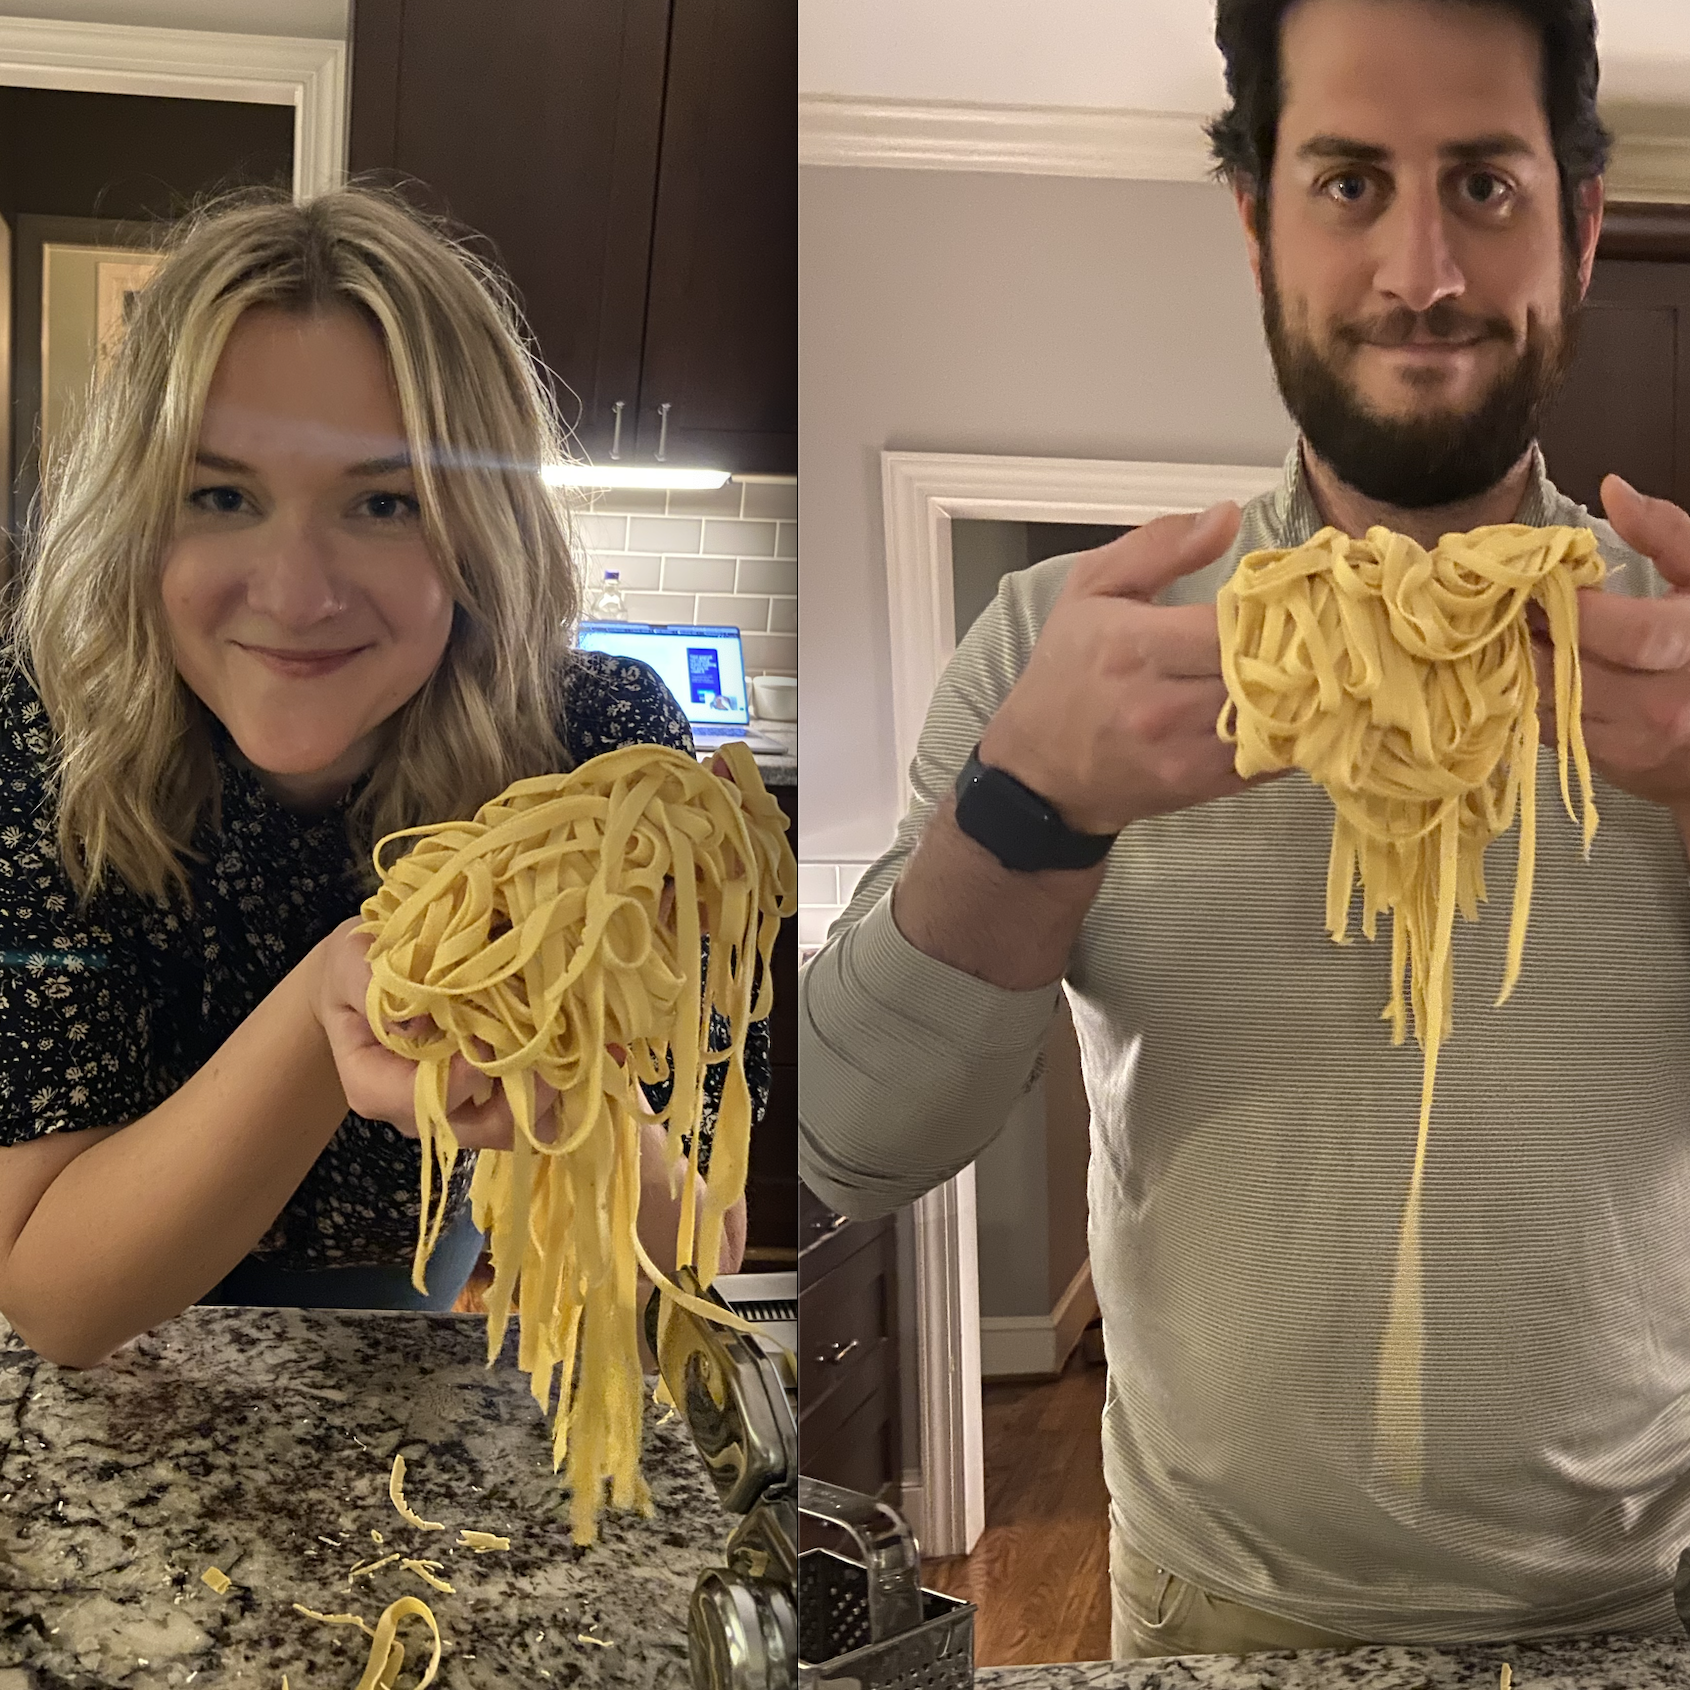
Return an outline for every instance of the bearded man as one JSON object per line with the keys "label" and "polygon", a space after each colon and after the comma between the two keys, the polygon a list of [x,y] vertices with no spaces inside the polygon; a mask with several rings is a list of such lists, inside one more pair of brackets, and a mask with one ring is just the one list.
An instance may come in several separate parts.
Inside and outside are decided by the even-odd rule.
{"label": "bearded man", "polygon": [[[1690,886],[1690,517],[1609,477],[1596,522],[1549,484],[1534,435],[1566,366],[1600,231],[1608,138],[1596,114],[1597,61],[1591,0],[1219,0],[1231,107],[1210,132],[1241,215],[1275,370],[1301,437],[1272,496],[1148,525],[1106,547],[1008,576],[937,687],[913,769],[914,804],[801,983],[801,1172],[844,1213],[879,1214],[939,1184],[978,1156],[1029,1078],[1064,986],[1073,1007],[1091,1108],[1090,1247],[1110,1366],[1104,1426],[1116,1656],[1674,1630],[1673,1569],[1690,1535]],[[1455,1037],[1443,1052],[1423,1198],[1425,1471],[1413,1487],[1374,1466],[1375,1392],[1422,1073],[1380,1027],[1389,963],[1381,947],[1334,948],[1322,928],[1331,804],[1301,775],[1245,784],[1215,726],[1224,700],[1214,594],[1244,552],[1382,524],[1432,547],[1445,532],[1504,523],[1593,525],[1613,576],[1580,602],[1587,735],[1603,829],[1588,865],[1575,826],[1542,828],[1526,972],[1505,1011],[1492,1009],[1508,922],[1461,924],[1455,937]],[[1492,859],[1491,908],[1510,904],[1513,865]]]}

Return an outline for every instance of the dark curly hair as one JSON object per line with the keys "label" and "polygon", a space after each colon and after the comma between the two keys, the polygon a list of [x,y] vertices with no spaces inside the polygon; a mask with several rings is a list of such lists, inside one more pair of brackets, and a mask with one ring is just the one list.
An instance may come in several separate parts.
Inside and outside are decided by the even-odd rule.
{"label": "dark curly hair", "polygon": [[[1599,72],[1593,0],[1442,0],[1447,4],[1476,5],[1514,13],[1536,31],[1544,50],[1544,104],[1560,180],[1563,223],[1569,245],[1577,244],[1577,188],[1606,169],[1613,138],[1596,111]],[[1215,39],[1225,61],[1229,108],[1206,125],[1219,176],[1231,185],[1245,187],[1258,201],[1258,215],[1265,214],[1284,90],[1280,50],[1283,20],[1298,0],[1218,0]]]}

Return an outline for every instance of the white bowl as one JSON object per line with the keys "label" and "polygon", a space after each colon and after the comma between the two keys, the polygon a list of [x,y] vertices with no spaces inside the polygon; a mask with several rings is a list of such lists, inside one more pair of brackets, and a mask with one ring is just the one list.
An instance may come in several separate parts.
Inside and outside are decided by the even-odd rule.
{"label": "white bowl", "polygon": [[757,675],[750,680],[751,699],[754,712],[765,720],[788,722],[797,721],[798,709],[797,682],[796,677],[780,675]]}

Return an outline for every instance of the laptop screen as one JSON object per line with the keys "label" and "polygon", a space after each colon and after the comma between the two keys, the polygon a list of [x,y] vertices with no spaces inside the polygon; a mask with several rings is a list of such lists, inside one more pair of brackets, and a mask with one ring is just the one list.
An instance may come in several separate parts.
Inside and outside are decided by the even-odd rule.
{"label": "laptop screen", "polygon": [[642,660],[653,668],[682,707],[694,729],[735,728],[749,725],[749,712],[740,629],[735,627],[588,621],[579,625],[578,647]]}

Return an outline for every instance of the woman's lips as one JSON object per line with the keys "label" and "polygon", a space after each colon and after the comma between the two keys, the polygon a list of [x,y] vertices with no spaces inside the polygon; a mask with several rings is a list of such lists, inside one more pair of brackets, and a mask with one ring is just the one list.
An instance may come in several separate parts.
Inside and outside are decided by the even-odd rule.
{"label": "woman's lips", "polygon": [[343,667],[367,647],[359,647],[323,652],[298,652],[244,645],[241,648],[275,673],[289,678],[306,678],[327,675]]}

